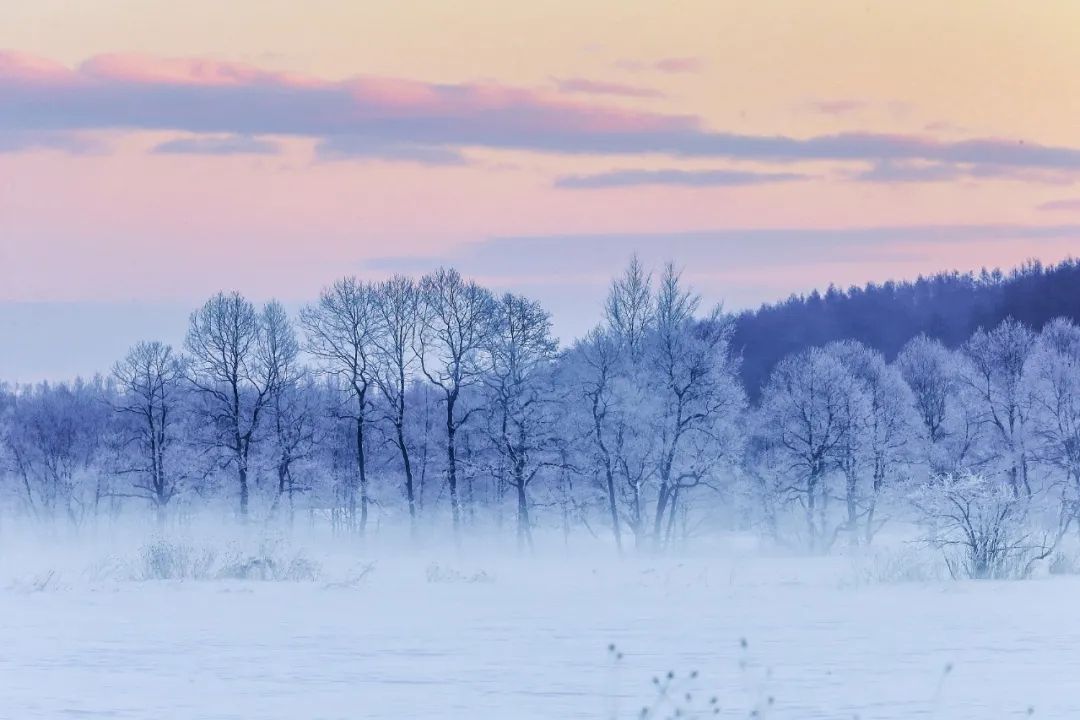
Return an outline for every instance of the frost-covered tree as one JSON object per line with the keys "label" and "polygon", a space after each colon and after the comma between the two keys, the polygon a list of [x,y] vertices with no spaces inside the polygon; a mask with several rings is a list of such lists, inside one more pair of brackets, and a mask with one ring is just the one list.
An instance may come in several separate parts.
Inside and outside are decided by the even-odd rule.
{"label": "frost-covered tree", "polygon": [[775,461],[786,482],[782,488],[786,494],[801,503],[804,511],[808,548],[813,551],[826,551],[836,537],[829,524],[827,479],[830,473],[836,469],[856,428],[858,413],[852,409],[865,403],[853,374],[831,353],[821,348],[812,349],[784,359],[774,371],[764,390],[757,420],[757,430],[776,454]]}
{"label": "frost-covered tree", "polygon": [[564,376],[574,387],[574,392],[582,399],[580,403],[570,402],[570,409],[582,408],[588,416],[582,424],[585,428],[587,454],[591,458],[594,477],[602,489],[616,547],[619,552],[623,550],[620,506],[617,490],[617,460],[615,449],[619,434],[618,415],[620,411],[616,376],[619,365],[619,346],[612,334],[601,328],[596,328],[587,335],[563,358]]}
{"label": "frost-covered tree", "polygon": [[655,398],[656,413],[652,420],[652,439],[657,448],[657,488],[652,531],[655,545],[660,546],[673,529],[680,496],[719,473],[723,464],[737,461],[741,439],[735,424],[745,408],[745,397],[730,346],[732,326],[719,307],[714,307],[702,318],[696,317],[702,299],[685,285],[672,264],[668,264],[662,273],[650,322],[646,321],[645,381]]}
{"label": "frost-covered tree", "polygon": [[646,541],[649,528],[648,517],[648,488],[655,478],[658,469],[657,458],[658,445],[654,443],[652,421],[658,411],[658,397],[650,386],[648,348],[649,336],[655,321],[655,301],[651,276],[635,255],[622,275],[612,282],[605,304],[605,342],[610,343],[614,362],[611,368],[610,387],[605,416],[611,441],[608,446],[618,483],[624,523],[633,533],[636,547],[642,547]]}
{"label": "frost-covered tree", "polygon": [[533,544],[530,513],[529,487],[543,470],[558,464],[557,412],[552,383],[552,364],[556,351],[556,343],[551,333],[550,317],[540,304],[523,297],[507,293],[494,304],[494,321],[487,355],[489,366],[485,376],[485,386],[489,401],[489,430],[495,452],[504,471],[501,479],[515,491],[517,537],[519,548]]}
{"label": "frost-covered tree", "polygon": [[925,473],[927,477],[968,472],[981,468],[984,459],[980,455],[986,434],[977,393],[965,379],[974,375],[969,361],[963,353],[945,348],[939,341],[920,335],[908,342],[897,356],[896,365],[912,393],[916,410],[923,424]]}
{"label": "frost-covered tree", "polygon": [[1038,562],[1049,557],[1069,526],[1069,518],[1064,517],[1056,528],[1042,529],[1033,520],[1034,509],[1030,498],[1017,493],[1006,483],[995,477],[969,473],[959,476],[946,475],[913,492],[913,503],[927,529],[923,541],[941,550],[952,576],[975,579],[1003,579],[1028,577]]}
{"label": "frost-covered tree", "polygon": [[673,265],[667,265],[653,288],[653,277],[635,258],[612,284],[605,305],[605,323],[580,341],[562,358],[561,382],[568,383],[579,400],[570,404],[570,414],[586,441],[589,472],[604,499],[617,546],[622,547],[622,530],[628,527],[638,548],[649,538],[655,548],[670,540],[683,503],[692,488],[711,484],[738,460],[741,443],[737,422],[746,402],[737,373],[737,363],[730,349],[731,325],[718,306],[699,316],[701,298],[685,285]]}
{"label": "frost-covered tree", "polygon": [[835,356],[853,377],[847,411],[853,425],[841,446],[839,465],[845,479],[846,531],[852,544],[863,541],[869,544],[880,527],[877,517],[878,501],[885,487],[898,483],[907,476],[916,457],[923,427],[917,414],[914,396],[898,369],[887,364],[881,354],[856,341],[842,341],[828,345],[825,350]]}
{"label": "frost-covered tree", "polygon": [[474,282],[464,280],[456,270],[443,268],[422,279],[420,287],[420,320],[417,336],[417,352],[423,374],[440,392],[444,406],[446,443],[446,457],[445,470],[455,536],[460,534],[462,515],[461,494],[459,490],[460,463],[458,455],[458,434],[479,408],[475,406],[463,408],[462,394],[482,381],[485,365],[485,355],[492,333],[495,301],[489,291]]}
{"label": "frost-covered tree", "polygon": [[320,395],[319,390],[307,369],[300,360],[300,347],[293,324],[280,305],[270,304],[264,314],[266,357],[277,379],[270,391],[268,427],[271,431],[272,460],[276,481],[275,508],[283,497],[288,501],[291,519],[294,506],[294,495],[302,488],[295,475],[296,465],[313,454],[316,437]]}
{"label": "frost-covered tree", "polygon": [[898,355],[896,365],[911,390],[914,402],[930,443],[937,443],[947,432],[948,405],[956,390],[955,363],[949,350],[939,341],[920,334],[908,342]]}
{"label": "frost-covered tree", "polygon": [[10,428],[6,440],[11,467],[21,487],[23,501],[30,514],[42,520],[54,520],[65,517],[76,526],[96,514],[100,504],[110,493],[99,463],[106,446],[105,437],[110,427],[108,406],[110,390],[100,377],[89,381],[77,379],[73,383],[43,384],[17,389],[10,415]]}
{"label": "frost-covered tree", "polygon": [[977,330],[963,348],[968,363],[967,371],[961,376],[972,395],[976,414],[981,424],[989,430],[996,440],[993,457],[1007,475],[1010,488],[1017,494],[1033,494],[1028,471],[1028,455],[1025,444],[1025,426],[1032,407],[1032,400],[1029,386],[1024,380],[1024,369],[1035,346],[1035,333],[1010,317],[991,331]]}
{"label": "frost-covered tree", "polygon": [[1033,408],[1029,421],[1034,457],[1043,464],[1060,473],[1066,484],[1068,502],[1075,506],[1080,496],[1080,329],[1070,320],[1061,318],[1053,321],[1043,328],[1025,370],[1030,389]]}
{"label": "frost-covered tree", "polygon": [[[371,499],[369,490],[366,434],[372,418],[372,397],[378,373],[376,340],[381,331],[378,297],[374,287],[355,278],[344,278],[323,290],[317,303],[301,310],[301,320],[307,332],[307,348],[320,362],[324,371],[334,377],[347,398],[335,411],[336,415],[351,421],[355,471],[345,484],[347,510],[350,523],[355,524],[360,534],[366,533]],[[359,488],[359,518],[356,512],[356,489]]]}
{"label": "frost-covered tree", "polygon": [[402,276],[396,276],[379,284],[376,289],[375,308],[381,330],[373,337],[377,351],[375,380],[384,402],[383,418],[393,428],[392,441],[400,456],[412,536],[416,534],[418,504],[415,474],[406,430],[408,391],[414,377],[418,360],[415,352],[420,310],[420,289],[412,279]]}
{"label": "frost-covered tree", "polygon": [[169,504],[180,490],[190,471],[177,455],[181,449],[185,383],[185,360],[169,345],[155,341],[137,343],[112,370],[118,391],[112,407],[122,417],[117,425],[121,458],[118,472],[135,478],[132,485],[135,496],[147,499],[155,509],[158,522],[164,524]]}
{"label": "frost-covered tree", "polygon": [[196,407],[203,420],[203,441],[209,448],[223,453],[223,464],[233,467],[236,473],[239,495],[239,516],[246,521],[249,509],[251,459],[263,416],[279,380],[280,368],[273,356],[267,333],[273,320],[282,311],[273,302],[258,312],[253,304],[238,293],[218,293],[192,314],[185,344],[189,358],[188,379],[202,400]]}

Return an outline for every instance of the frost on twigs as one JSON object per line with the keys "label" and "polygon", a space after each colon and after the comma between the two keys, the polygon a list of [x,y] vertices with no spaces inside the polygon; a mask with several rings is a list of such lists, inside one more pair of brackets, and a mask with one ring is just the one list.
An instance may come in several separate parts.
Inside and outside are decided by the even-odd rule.
{"label": "frost on twigs", "polygon": [[1022,579],[1030,576],[1040,562],[1050,557],[1070,524],[1071,516],[1063,513],[1055,528],[1047,528],[1043,518],[1042,497],[1026,495],[997,478],[973,473],[937,477],[916,490],[912,498],[924,531],[921,540],[930,546],[941,550],[952,578],[987,579]]}
{"label": "frost on twigs", "polygon": [[[724,707],[718,694],[703,691],[701,687],[700,676],[696,669],[681,673],[671,670],[651,678],[653,698],[637,710],[636,717],[640,720],[669,720],[717,717],[723,712],[730,716],[734,712],[738,717],[765,718],[775,706],[775,698],[766,691],[764,685],[749,678],[751,665],[748,652],[748,643],[743,637],[739,641],[740,656],[739,670],[752,696],[748,706],[738,710],[730,706]],[[616,670],[624,659],[624,654],[612,643],[607,647],[613,666]],[[616,709],[612,717],[621,717]]]}
{"label": "frost on twigs", "polygon": [[315,582],[321,574],[321,566],[300,552],[290,552],[275,543],[262,543],[257,549],[220,552],[216,548],[159,540],[143,546],[131,576],[135,580],[246,580],[300,582]]}
{"label": "frost on twigs", "polygon": [[427,566],[425,575],[428,583],[489,583],[494,581],[494,577],[482,569],[473,573],[467,573],[451,568],[444,567],[434,562]]}
{"label": "frost on twigs", "polygon": [[330,582],[324,585],[324,589],[353,589],[360,587],[375,570],[375,562],[367,562],[359,565],[350,572],[344,579]]}
{"label": "frost on twigs", "polygon": [[7,589],[10,591],[27,594],[59,590],[62,586],[59,577],[55,570],[48,571],[22,580],[14,580],[8,584]]}
{"label": "frost on twigs", "polygon": [[882,584],[938,582],[948,578],[948,568],[937,550],[921,544],[905,544],[899,547],[877,546],[866,549],[853,558],[851,582],[856,586]]}

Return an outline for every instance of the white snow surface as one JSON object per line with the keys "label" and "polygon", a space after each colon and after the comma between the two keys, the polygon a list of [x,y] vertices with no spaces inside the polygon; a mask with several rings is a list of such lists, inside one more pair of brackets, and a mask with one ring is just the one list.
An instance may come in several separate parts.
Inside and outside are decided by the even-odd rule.
{"label": "white snow surface", "polygon": [[[781,557],[718,550],[679,557],[614,557],[611,551],[585,548],[526,557],[475,547],[458,551],[395,553],[337,546],[332,550],[301,549],[323,567],[317,580],[134,580],[126,568],[137,562],[138,547],[114,541],[68,546],[7,542],[0,549],[0,718],[196,718],[203,720],[410,718],[526,719],[633,718],[657,696],[652,677],[675,673],[676,696],[691,692],[690,708],[708,716],[708,698],[715,695],[720,717],[819,718],[903,719],[1079,718],[1080,710],[1080,578],[1058,576],[1011,582],[870,581],[854,559]],[[368,562],[374,570],[356,580]]]}

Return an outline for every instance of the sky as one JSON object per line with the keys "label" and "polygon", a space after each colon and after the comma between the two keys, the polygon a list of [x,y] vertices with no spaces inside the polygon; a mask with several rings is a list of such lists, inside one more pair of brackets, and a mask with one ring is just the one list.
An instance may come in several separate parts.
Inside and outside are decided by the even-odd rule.
{"label": "sky", "polygon": [[189,311],[221,288],[298,308],[339,276],[378,278],[451,264],[492,288],[525,293],[544,301],[564,342],[595,324],[606,285],[635,252],[653,266],[673,259],[705,297],[735,310],[818,287],[1067,257],[1080,251],[1080,42],[1080,5],[1072,0],[912,2],[666,0],[427,1],[143,0],[0,0],[0,379],[23,382],[103,371],[135,341],[154,337],[180,343]]}

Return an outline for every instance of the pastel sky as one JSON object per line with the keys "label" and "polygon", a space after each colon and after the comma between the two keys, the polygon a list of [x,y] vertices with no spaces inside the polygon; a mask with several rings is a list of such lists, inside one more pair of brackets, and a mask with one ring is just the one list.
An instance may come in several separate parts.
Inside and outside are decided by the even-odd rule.
{"label": "pastel sky", "polygon": [[859,1],[555,0],[527,3],[486,0],[371,2],[360,0],[37,0],[0,3],[0,378],[24,381],[104,370],[132,342],[152,335],[179,342],[189,310],[212,292],[228,288],[298,306],[337,276],[420,273],[447,262],[493,287],[534,294],[553,310],[558,333],[568,340],[596,321],[607,280],[636,251],[653,264],[674,258],[708,298],[738,309],[832,282],[843,285],[957,267],[1008,266],[1032,257],[1055,261],[1080,249],[1080,3],[1070,0]]}

